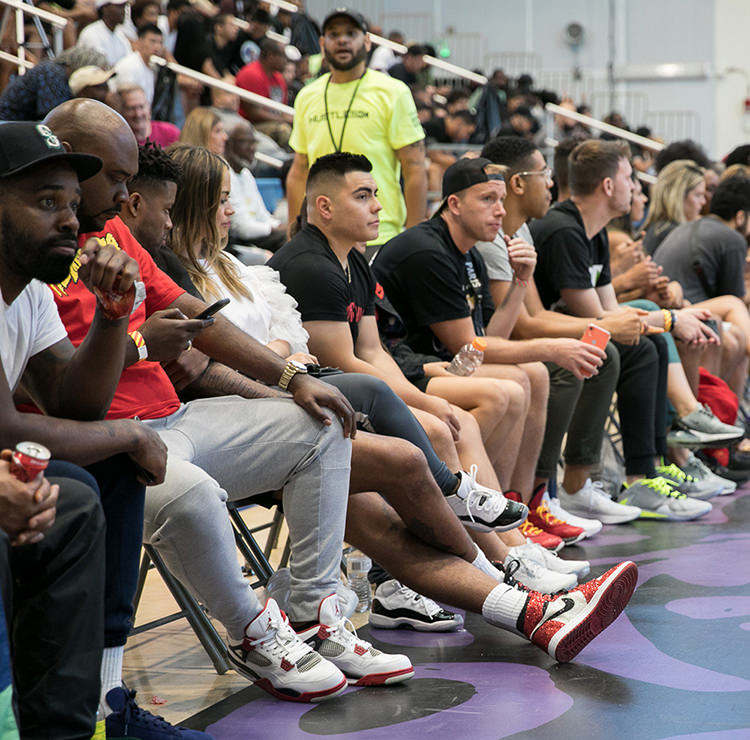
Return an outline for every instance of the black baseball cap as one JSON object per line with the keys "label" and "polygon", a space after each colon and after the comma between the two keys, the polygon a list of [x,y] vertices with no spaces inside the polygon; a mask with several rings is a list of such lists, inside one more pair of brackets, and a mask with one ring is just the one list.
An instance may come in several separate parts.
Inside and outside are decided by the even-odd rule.
{"label": "black baseball cap", "polygon": [[32,166],[51,160],[59,160],[68,163],[77,173],[79,180],[84,180],[93,176],[102,168],[103,162],[99,157],[87,154],[67,152],[57,136],[44,124],[31,122],[0,122],[0,178],[16,174]]}
{"label": "black baseball cap", "polygon": [[344,17],[349,19],[362,30],[364,34],[368,33],[368,25],[363,15],[356,11],[345,7],[333,9],[324,19],[322,26],[322,31],[325,32],[326,27],[333,19],[340,17]]}
{"label": "black baseball cap", "polygon": [[444,199],[453,194],[475,185],[493,180],[504,180],[503,174],[497,173],[487,174],[484,168],[493,163],[488,159],[479,157],[477,158],[461,158],[447,168],[443,176],[442,185],[442,195]]}

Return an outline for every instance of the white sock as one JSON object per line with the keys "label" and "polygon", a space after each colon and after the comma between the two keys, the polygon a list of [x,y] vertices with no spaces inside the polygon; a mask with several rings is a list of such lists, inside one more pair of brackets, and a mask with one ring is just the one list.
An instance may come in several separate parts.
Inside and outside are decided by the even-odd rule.
{"label": "white sock", "polygon": [[503,583],[499,583],[487,596],[482,607],[482,616],[491,624],[520,634],[517,625],[517,621],[527,600],[527,593]]}
{"label": "white sock", "polygon": [[484,573],[501,582],[504,580],[504,574],[490,562],[481,549],[476,544],[476,556],[472,564],[474,566]]}
{"label": "white sock", "polygon": [[122,683],[122,668],[123,662],[124,646],[104,648],[102,659],[100,675],[101,683],[101,703],[104,709],[105,715],[109,715],[112,711],[106,701],[106,696],[109,691],[114,688],[120,687]]}

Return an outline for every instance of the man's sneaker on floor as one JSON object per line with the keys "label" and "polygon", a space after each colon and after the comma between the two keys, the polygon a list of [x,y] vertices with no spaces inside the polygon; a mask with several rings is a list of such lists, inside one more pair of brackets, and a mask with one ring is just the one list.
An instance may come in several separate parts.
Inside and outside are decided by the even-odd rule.
{"label": "man's sneaker on floor", "polygon": [[626,606],[636,586],[638,570],[634,563],[626,561],[612,568],[602,575],[575,588],[551,598],[535,592],[529,592],[525,605],[517,621],[517,629],[533,643],[543,649],[558,662],[569,662],[590,642],[616,619]]}
{"label": "man's sneaker on floor", "polygon": [[711,477],[705,477],[698,479],[673,463],[668,465],[660,465],[655,468],[658,476],[665,478],[679,491],[692,498],[703,500],[708,500],[717,496],[721,493],[723,486]]}
{"label": "man's sneaker on floor", "polygon": [[550,551],[557,552],[563,548],[565,543],[560,537],[543,531],[543,530],[527,521],[519,527],[519,532],[529,541],[533,542]]}
{"label": "man's sneaker on floor", "polygon": [[550,497],[547,503],[550,511],[555,517],[571,525],[579,527],[583,529],[586,538],[593,537],[601,531],[603,524],[600,520],[593,518],[586,518],[574,515],[564,510],[560,503],[558,498],[556,497]]}
{"label": "man's sneaker on floor", "polygon": [[572,574],[579,578],[586,575],[590,569],[590,562],[583,560],[568,560],[564,559],[535,543],[527,540],[527,544],[510,547],[508,551],[518,559],[534,560],[544,566],[547,570],[564,574]]}
{"label": "man's sneaker on floor", "polygon": [[709,513],[713,507],[710,502],[693,499],[678,491],[667,479],[659,477],[641,479],[628,486],[624,484],[618,498],[622,505],[635,505],[641,509],[640,518],[646,518],[683,521],[697,519]]}
{"label": "man's sneaker on floor", "polygon": [[535,490],[529,503],[529,512],[528,521],[548,533],[560,537],[566,545],[575,544],[585,537],[585,530],[581,527],[573,525],[553,515],[549,507],[549,497],[546,486],[542,483]]}
{"label": "man's sneaker on floor", "polygon": [[484,532],[493,531],[503,532],[515,528],[525,521],[528,515],[528,508],[523,504],[509,499],[496,490],[483,486],[476,481],[478,466],[472,465],[469,473],[463,471],[459,472],[460,483],[456,493],[446,496],[447,501],[462,523],[469,528]]}
{"label": "man's sneaker on floor", "polygon": [[238,645],[229,645],[228,656],[237,671],[248,678],[261,688],[277,698],[289,701],[304,702],[316,702],[336,696],[346,688],[347,680],[339,668],[319,655],[299,637],[290,626],[287,617],[278,607],[275,601],[269,598],[262,612],[245,627],[245,639]]}
{"label": "man's sneaker on floor", "polygon": [[408,657],[401,654],[386,654],[376,649],[368,642],[359,638],[356,633],[347,629],[345,620],[341,613],[336,593],[322,599],[318,613],[319,624],[298,632],[298,636],[322,656],[336,665],[346,676],[350,684],[361,686],[393,684],[412,678],[414,674],[414,669]]}
{"label": "man's sneaker on floor", "polygon": [[553,594],[573,587],[578,583],[577,578],[574,574],[555,572],[546,568],[537,556],[531,555],[528,551],[519,553],[530,545],[512,547],[502,566],[505,572],[511,572],[514,578],[529,590],[537,591],[544,594]]}
{"label": "man's sneaker on floor", "polygon": [[704,404],[686,416],[676,419],[675,424],[680,428],[694,435],[699,442],[710,443],[721,441],[728,442],[737,439],[741,439],[744,434],[744,428],[723,423],[712,412],[708,405]]}
{"label": "man's sneaker on floor", "polygon": [[197,730],[192,730],[170,724],[160,716],[154,715],[138,706],[135,701],[135,691],[130,691],[120,687],[116,687],[107,692],[105,699],[111,711],[105,721],[107,737],[113,738],[126,736],[140,740],[214,740],[213,736]]}
{"label": "man's sneaker on floor", "polygon": [[587,479],[582,489],[572,494],[565,491],[562,486],[558,486],[557,494],[560,504],[565,511],[578,516],[597,519],[604,524],[614,524],[625,523],[638,518],[641,512],[636,506],[628,506],[617,503],[605,492],[602,483]]}
{"label": "man's sneaker on floor", "polygon": [[715,482],[715,485],[721,488],[720,495],[728,495],[736,492],[737,484],[735,481],[724,478],[711,471],[708,466],[704,463],[694,454],[690,453],[687,463],[682,468],[684,472],[699,480],[711,480]]}
{"label": "man's sneaker on floor", "polygon": [[370,626],[382,629],[394,629],[403,627],[422,632],[443,632],[459,630],[463,625],[463,616],[443,609],[434,601],[417,593],[394,579],[389,579],[376,587],[369,619]]}

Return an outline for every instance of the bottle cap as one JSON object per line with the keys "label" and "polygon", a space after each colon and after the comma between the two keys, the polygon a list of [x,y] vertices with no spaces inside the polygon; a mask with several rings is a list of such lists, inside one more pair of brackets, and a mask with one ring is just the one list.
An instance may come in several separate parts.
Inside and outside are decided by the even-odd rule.
{"label": "bottle cap", "polygon": [[482,337],[475,337],[473,341],[472,340],[472,345],[476,350],[484,352],[487,348],[487,340]]}

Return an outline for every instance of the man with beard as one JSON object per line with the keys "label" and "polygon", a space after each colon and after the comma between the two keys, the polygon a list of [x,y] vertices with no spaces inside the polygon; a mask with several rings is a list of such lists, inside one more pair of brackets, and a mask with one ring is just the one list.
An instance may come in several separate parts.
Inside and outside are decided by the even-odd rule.
{"label": "man with beard", "polygon": [[[286,181],[290,220],[296,218],[303,200],[308,169],[321,155],[343,151],[366,155],[373,165],[373,174],[378,186],[378,197],[382,205],[379,235],[369,243],[380,246],[404,229],[413,226],[426,218],[426,184],[424,132],[420,124],[414,102],[407,86],[389,76],[365,67],[371,43],[367,35],[367,24],[359,12],[338,8],[325,18],[319,45],[331,71],[303,89],[296,97],[294,122],[289,144],[296,153]],[[403,177],[403,195],[399,184]]]}
{"label": "man with beard", "polygon": [[[0,284],[3,301],[0,313],[0,353],[4,374],[0,383],[0,447],[11,447],[28,438],[47,446],[55,458],[87,466],[95,479],[68,462],[52,461],[49,470],[99,487],[108,525],[106,542],[92,543],[75,557],[100,562],[100,571],[77,571],[72,552],[57,545],[57,550],[47,548],[33,578],[20,577],[15,566],[28,568],[36,556],[33,550],[11,548],[10,563],[14,571],[16,630],[14,637],[23,646],[16,659],[16,675],[23,737],[90,737],[99,700],[99,662],[104,672],[107,655],[120,654],[131,626],[132,601],[137,575],[144,488],[135,475],[160,483],[165,473],[166,451],[158,436],[136,420],[103,421],[122,368],[128,343],[126,315],[133,304],[138,267],[134,260],[105,244],[88,241],[79,255],[79,278],[97,297],[92,326],[79,350],[73,347],[59,318],[46,281],[58,281],[68,273],[77,251],[79,179],[90,179],[102,166],[98,157],[69,154],[47,126],[26,122],[0,124]],[[69,531],[75,522],[101,533],[100,509],[93,501],[84,520],[81,500],[66,500],[64,487],[57,514]],[[12,393],[29,396],[48,416],[17,412]],[[80,581],[75,588],[63,576],[65,562]],[[125,314],[115,312],[107,299],[118,295]],[[45,529],[29,525],[33,543]],[[132,574],[123,567],[132,544]],[[100,598],[104,575],[104,610]]]}

